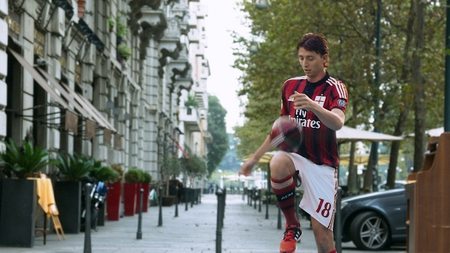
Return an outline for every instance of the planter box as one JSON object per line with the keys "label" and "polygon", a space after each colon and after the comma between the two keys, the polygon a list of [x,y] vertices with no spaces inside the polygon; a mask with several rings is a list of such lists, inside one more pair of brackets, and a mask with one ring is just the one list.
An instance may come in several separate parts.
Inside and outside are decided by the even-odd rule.
{"label": "planter box", "polygon": [[116,182],[114,183],[108,184],[108,190],[106,198],[106,200],[107,220],[111,221],[115,221],[119,220],[120,214],[120,204],[121,190],[122,186],[121,182]]}
{"label": "planter box", "polygon": [[124,183],[124,215],[127,216],[133,216],[135,212],[136,191],[137,185],[136,183],[135,183]]}
{"label": "planter box", "polygon": [[1,181],[0,210],[0,244],[3,245],[21,247],[33,247],[35,236],[35,215],[37,203],[36,188],[36,183],[34,180],[18,179],[4,179]]}
{"label": "planter box", "polygon": [[176,196],[163,196],[162,199],[162,206],[170,206],[174,204],[176,200]]}
{"label": "planter box", "polygon": [[59,212],[59,216],[61,223],[64,232],[70,234],[70,233],[75,234],[80,232],[81,230],[81,182],[77,181],[60,181],[54,183],[54,191],[55,199]]}

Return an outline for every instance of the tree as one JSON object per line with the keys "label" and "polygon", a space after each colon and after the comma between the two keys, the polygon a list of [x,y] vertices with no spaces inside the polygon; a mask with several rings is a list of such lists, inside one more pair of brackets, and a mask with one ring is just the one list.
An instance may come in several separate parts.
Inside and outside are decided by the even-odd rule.
{"label": "tree", "polygon": [[[234,66],[242,71],[240,95],[247,95],[248,103],[245,108],[246,124],[236,129],[236,134],[240,141],[238,152],[242,158],[256,149],[266,136],[279,109],[279,95],[282,82],[289,77],[303,75],[296,58],[295,46],[299,37],[305,32],[320,32],[328,36],[331,58],[330,73],[346,82],[350,97],[350,103],[346,113],[346,126],[364,126],[365,129],[401,135],[413,132],[416,117],[427,119],[421,121],[425,126],[418,130],[418,135],[423,135],[424,129],[442,125],[444,62],[444,36],[445,8],[440,7],[437,1],[420,1],[424,12],[423,47],[415,40],[421,32],[412,24],[416,17],[416,8],[412,8],[415,0],[384,0],[381,21],[382,42],[379,66],[380,70],[380,84],[375,86],[374,67],[376,62],[375,31],[377,2],[345,0],[339,1],[315,1],[311,0],[299,1],[278,0],[272,1],[269,8],[262,10],[256,8],[251,1],[243,1],[242,8],[248,15],[252,36],[248,38],[235,36],[237,58]],[[391,166],[390,173],[395,175],[396,161],[401,145],[395,142],[391,155]],[[409,112],[414,109],[414,97],[428,109],[415,115]],[[415,70],[424,75],[423,90],[417,90],[420,81],[411,72]],[[422,60],[421,64],[413,63],[413,53]],[[416,148],[416,154],[421,157],[424,153]],[[427,94],[433,94],[433,99],[425,99]],[[396,179],[391,176],[388,181]]]}
{"label": "tree", "polygon": [[208,101],[208,130],[211,134],[213,140],[207,144],[208,151],[207,158],[207,167],[209,176],[215,170],[217,166],[221,161],[228,149],[228,137],[226,131],[226,126],[225,121],[226,111],[221,105],[217,97],[213,96],[209,96]]}

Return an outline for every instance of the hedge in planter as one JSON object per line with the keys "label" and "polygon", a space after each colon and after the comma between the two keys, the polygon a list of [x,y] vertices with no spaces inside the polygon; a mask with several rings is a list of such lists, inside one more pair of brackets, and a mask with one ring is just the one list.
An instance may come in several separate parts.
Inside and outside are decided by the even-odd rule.
{"label": "hedge in planter", "polygon": [[143,190],[143,202],[142,200],[143,205],[142,212],[147,212],[148,210],[148,202],[150,183],[152,178],[150,174],[146,171],[140,170],[139,181],[138,188],[137,186],[136,193],[136,202],[135,213],[138,213],[140,208],[140,203],[139,199],[140,195],[140,188],[144,189]]}
{"label": "hedge in planter", "polygon": [[124,175],[125,179],[124,188],[124,215],[127,216],[133,216],[135,212],[136,193],[140,180],[141,174],[140,169],[136,168],[130,168]]}
{"label": "hedge in planter", "polygon": [[111,221],[115,221],[119,220],[120,214],[120,202],[122,185],[121,181],[123,176],[123,171],[121,166],[117,164],[115,164],[111,166],[111,168],[116,171],[119,176],[118,176],[117,180],[109,182],[108,185],[108,189],[106,201],[106,207],[107,219]]}
{"label": "hedge in planter", "polygon": [[0,161],[2,165],[3,172],[8,178],[2,179],[0,193],[0,244],[10,246],[31,247],[34,245],[35,225],[35,215],[37,202],[36,189],[36,182],[33,180],[27,180],[26,177],[38,174],[49,163],[48,154],[46,150],[34,146],[29,142],[25,142],[21,148],[17,147],[14,142],[10,141],[6,143],[6,150],[0,154]]}

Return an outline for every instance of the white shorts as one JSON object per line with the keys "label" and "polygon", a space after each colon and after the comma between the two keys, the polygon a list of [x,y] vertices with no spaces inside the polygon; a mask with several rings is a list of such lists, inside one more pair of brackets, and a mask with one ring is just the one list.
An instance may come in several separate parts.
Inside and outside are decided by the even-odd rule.
{"label": "white shorts", "polygon": [[304,189],[304,193],[299,206],[312,217],[329,229],[333,230],[336,205],[337,189],[338,185],[337,178],[337,171],[335,168],[325,165],[318,165],[298,154],[294,153],[287,153],[292,160],[297,171],[299,171],[299,175]]}

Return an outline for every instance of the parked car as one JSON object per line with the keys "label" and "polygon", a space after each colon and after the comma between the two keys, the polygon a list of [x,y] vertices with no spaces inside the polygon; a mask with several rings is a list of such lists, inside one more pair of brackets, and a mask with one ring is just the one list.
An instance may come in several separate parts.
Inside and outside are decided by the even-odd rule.
{"label": "parked car", "polygon": [[406,223],[407,205],[404,188],[400,188],[344,198],[341,203],[342,237],[342,242],[347,242],[352,241],[358,249],[367,250],[378,250],[388,248],[393,244],[401,243],[405,244],[407,231]]}
{"label": "parked car", "polygon": [[[394,189],[400,188],[404,188],[406,183],[406,180],[396,180],[394,185]],[[378,185],[378,191],[381,191],[388,190],[387,183],[388,182],[384,182],[383,184]]]}

